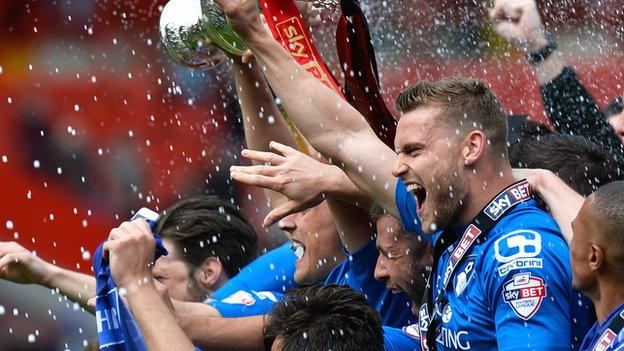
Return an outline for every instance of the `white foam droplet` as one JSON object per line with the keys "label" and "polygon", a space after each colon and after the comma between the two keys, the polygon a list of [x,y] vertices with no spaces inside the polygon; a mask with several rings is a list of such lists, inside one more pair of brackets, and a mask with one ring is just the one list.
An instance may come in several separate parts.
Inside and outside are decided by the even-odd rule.
{"label": "white foam droplet", "polygon": [[14,227],[14,225],[12,221],[11,220],[7,220],[6,223],[6,227],[8,230],[12,230]]}

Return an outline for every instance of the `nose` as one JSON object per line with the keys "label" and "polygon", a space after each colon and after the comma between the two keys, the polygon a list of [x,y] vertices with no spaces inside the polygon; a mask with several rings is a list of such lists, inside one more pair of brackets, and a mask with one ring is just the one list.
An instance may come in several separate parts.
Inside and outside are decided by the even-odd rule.
{"label": "nose", "polygon": [[404,161],[403,157],[400,153],[395,159],[395,161],[392,168],[392,175],[396,177],[400,177],[407,172],[408,168]]}
{"label": "nose", "polygon": [[384,262],[383,264],[383,259],[381,253],[380,253],[378,257],[374,271],[374,278],[377,280],[382,281],[386,281],[389,276],[386,268]]}
{"label": "nose", "polygon": [[279,229],[292,233],[297,227],[295,219],[296,214],[292,214],[290,215],[285,217],[278,222],[278,225]]}

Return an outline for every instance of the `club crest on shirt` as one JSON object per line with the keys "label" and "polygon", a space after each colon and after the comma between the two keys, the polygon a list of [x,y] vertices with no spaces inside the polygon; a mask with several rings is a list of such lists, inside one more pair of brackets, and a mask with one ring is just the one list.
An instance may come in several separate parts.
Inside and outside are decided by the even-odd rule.
{"label": "club crest on shirt", "polygon": [[474,260],[476,256],[472,255],[467,257],[467,260],[462,270],[455,276],[454,283],[454,291],[456,296],[460,296],[465,290],[467,286],[474,274]]}
{"label": "club crest on shirt", "polygon": [[530,273],[520,273],[515,275],[508,281],[504,284],[503,291],[504,300],[521,319],[528,320],[539,310],[543,299],[547,296],[547,288],[542,279],[537,277],[532,277]]}
{"label": "club crest on shirt", "polygon": [[222,300],[222,302],[230,304],[242,304],[248,306],[254,305],[256,301],[254,297],[249,293],[245,291],[241,290],[240,290],[226,298]]}

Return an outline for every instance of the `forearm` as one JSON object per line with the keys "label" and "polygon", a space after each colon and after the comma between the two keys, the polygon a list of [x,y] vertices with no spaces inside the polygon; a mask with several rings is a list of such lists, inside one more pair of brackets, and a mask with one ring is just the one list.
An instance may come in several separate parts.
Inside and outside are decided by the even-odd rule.
{"label": "forearm", "polygon": [[300,67],[276,41],[267,34],[257,31],[248,40],[248,44],[262,68],[269,83],[280,98],[298,128],[315,149],[345,171],[349,178],[362,192],[382,205],[393,214],[397,214],[394,198],[395,181],[389,173],[396,154],[379,140],[365,120],[353,107],[343,100],[333,91]]}
{"label": "forearm", "polygon": [[373,228],[370,223],[368,213],[362,209],[339,201],[328,199],[328,205],[337,227],[344,248],[350,253],[355,253],[365,246],[368,242],[373,234]]}
{"label": "forearm", "polygon": [[[270,151],[269,142],[276,141],[288,145],[295,145],[295,140],[275,103],[273,96],[263,75],[256,62],[246,64],[236,60],[234,64],[234,73],[236,86],[242,113],[244,131],[247,148],[262,151]],[[276,208],[286,201],[285,197],[275,191],[264,189],[269,200],[271,208]]]}
{"label": "forearm", "polygon": [[175,317],[167,305],[160,296],[152,282],[142,284],[135,284],[127,287],[127,294],[126,296],[129,307],[142,333],[149,350],[194,350],[195,348],[193,344],[178,324]]}
{"label": "forearm", "polygon": [[265,79],[261,71],[255,62],[247,64],[236,61],[234,65],[235,80],[241,108],[246,142],[248,148],[261,151],[269,151],[269,141],[276,141],[286,145],[295,145],[295,139],[289,131],[288,127],[275,103],[273,96]]}
{"label": "forearm", "polygon": [[91,313],[94,313],[94,308],[87,305],[87,301],[95,296],[95,278],[92,276],[69,270],[56,266],[50,264],[50,274],[41,284],[51,289],[58,289],[61,294],[65,295],[69,299],[79,304],[84,308]]}
{"label": "forearm", "polygon": [[550,82],[562,73],[565,67],[565,63],[561,57],[559,52],[556,51],[543,61],[532,66],[536,76],[541,86]]}
{"label": "forearm", "polygon": [[260,316],[240,318],[226,318],[214,317],[186,314],[184,315],[178,314],[181,327],[194,344],[205,350],[242,351],[253,351],[264,350],[264,340],[262,332],[264,324],[264,317]]}
{"label": "forearm", "polygon": [[532,183],[534,190],[538,192],[544,200],[548,207],[551,214],[559,226],[567,242],[570,243],[572,236],[572,228],[571,223],[577,215],[584,202],[584,198],[572,189],[562,180],[552,172],[545,170],[536,170],[537,175]]}
{"label": "forearm", "polygon": [[619,165],[624,165],[624,152],[621,140],[609,123],[593,98],[585,88],[576,73],[570,68],[565,68],[562,73],[549,82],[541,86],[541,93],[547,115],[557,130],[561,133],[581,136],[609,148]]}
{"label": "forearm", "polygon": [[351,139],[360,137],[363,131],[369,131],[371,136],[376,137],[362,116],[355,109],[342,99],[332,90],[308,73],[289,56],[285,49],[266,33],[257,32],[248,43],[264,72],[266,77],[298,128],[315,149],[322,153],[325,157],[344,162],[341,152],[341,145]]}

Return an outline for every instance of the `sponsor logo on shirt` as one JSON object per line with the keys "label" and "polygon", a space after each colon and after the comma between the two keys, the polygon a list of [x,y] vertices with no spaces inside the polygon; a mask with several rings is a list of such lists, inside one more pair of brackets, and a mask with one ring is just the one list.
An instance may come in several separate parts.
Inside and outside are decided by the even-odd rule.
{"label": "sponsor logo on shirt", "polygon": [[436,338],[436,342],[442,345],[446,348],[451,348],[455,349],[468,350],[470,349],[470,342],[466,339],[468,339],[468,331],[462,331],[464,330],[456,331],[442,326],[439,333]]}
{"label": "sponsor logo on shirt", "polygon": [[474,258],[468,259],[462,271],[458,273],[455,279],[455,283],[454,290],[456,295],[459,296],[464,292],[474,273]]}
{"label": "sponsor logo on shirt", "polygon": [[495,255],[495,259],[499,262],[503,264],[497,268],[498,276],[503,276],[516,269],[520,269],[543,268],[543,259],[535,257],[541,253],[541,235],[535,231],[529,230],[517,230],[505,235],[496,241],[494,245]]}
{"label": "sponsor logo on shirt", "polygon": [[600,338],[593,348],[592,351],[604,351],[608,349],[616,338],[618,336],[611,329],[607,329],[601,336]]}
{"label": "sponsor logo on shirt", "polygon": [[528,320],[539,310],[543,299],[547,296],[547,288],[541,278],[531,276],[531,273],[520,273],[513,276],[513,278],[504,284],[503,293],[504,300],[521,319]]}
{"label": "sponsor logo on shirt", "polygon": [[240,290],[226,298],[222,300],[222,302],[230,304],[243,304],[247,306],[251,306],[251,305],[255,304],[255,298],[249,293],[245,291],[241,290]]}
{"label": "sponsor logo on shirt", "polygon": [[442,315],[442,319],[443,323],[447,323],[450,322],[453,313],[452,310],[450,303],[447,303],[443,310]]}
{"label": "sponsor logo on shirt", "polygon": [[526,198],[530,195],[530,191],[528,183],[523,183],[513,187],[509,189],[505,192],[497,196],[489,205],[485,210],[486,215],[493,220],[497,220],[504,212],[516,202]]}

